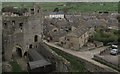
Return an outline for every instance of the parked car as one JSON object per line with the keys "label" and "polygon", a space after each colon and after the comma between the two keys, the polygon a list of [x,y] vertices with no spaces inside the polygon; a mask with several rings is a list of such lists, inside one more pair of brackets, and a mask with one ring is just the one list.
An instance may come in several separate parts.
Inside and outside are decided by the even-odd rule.
{"label": "parked car", "polygon": [[111,55],[117,55],[120,51],[117,49],[112,49],[110,52]]}
{"label": "parked car", "polygon": [[111,45],[111,48],[114,49],[118,49],[118,45]]}

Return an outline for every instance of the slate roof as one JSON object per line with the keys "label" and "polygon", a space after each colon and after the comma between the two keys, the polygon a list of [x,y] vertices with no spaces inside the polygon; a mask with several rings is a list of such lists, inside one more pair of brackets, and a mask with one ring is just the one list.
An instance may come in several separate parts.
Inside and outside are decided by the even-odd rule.
{"label": "slate roof", "polygon": [[85,26],[81,27],[80,27],[76,30],[67,34],[67,36],[72,36],[79,37],[88,31],[89,31],[89,28]]}
{"label": "slate roof", "polygon": [[56,25],[59,29],[62,28],[63,29],[69,27],[71,25],[65,20],[61,21],[57,21],[56,23]]}
{"label": "slate roof", "polygon": [[48,14],[52,15],[63,14],[65,13],[63,12],[51,12]]}
{"label": "slate roof", "polygon": [[109,18],[108,21],[108,25],[116,26],[115,25],[117,26],[118,24],[118,20],[115,18]]}
{"label": "slate roof", "polygon": [[53,33],[54,32],[49,33],[54,37],[60,37],[64,36],[67,32],[65,30],[61,30]]}
{"label": "slate roof", "polygon": [[48,65],[52,64],[51,63],[45,60],[37,60],[39,61],[29,62],[29,65],[31,70],[37,68],[42,67]]}
{"label": "slate roof", "polygon": [[28,53],[30,57],[31,61],[35,61],[42,60],[45,58],[40,54],[34,49],[35,50],[32,49],[28,51]]}
{"label": "slate roof", "polygon": [[[33,59],[29,62],[28,63],[31,70],[37,68],[41,67],[52,64],[44,58],[39,52],[39,51],[36,50],[38,49],[30,49],[28,52],[30,59]],[[44,49],[45,48],[41,47],[42,48]]]}

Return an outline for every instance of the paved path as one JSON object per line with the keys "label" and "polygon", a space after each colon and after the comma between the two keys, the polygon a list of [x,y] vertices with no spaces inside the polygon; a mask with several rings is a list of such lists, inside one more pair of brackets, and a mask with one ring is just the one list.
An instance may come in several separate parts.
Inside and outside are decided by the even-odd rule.
{"label": "paved path", "polygon": [[72,50],[66,49],[56,45],[53,43],[48,43],[47,41],[43,40],[43,42],[50,46],[52,46],[61,50],[65,52],[70,54],[79,58],[81,58],[94,64],[100,67],[107,69],[109,69],[109,71],[114,72],[119,72],[107,66],[96,61],[92,60],[94,54],[96,54],[103,50],[104,50],[108,47],[102,47],[94,50],[82,52]]}

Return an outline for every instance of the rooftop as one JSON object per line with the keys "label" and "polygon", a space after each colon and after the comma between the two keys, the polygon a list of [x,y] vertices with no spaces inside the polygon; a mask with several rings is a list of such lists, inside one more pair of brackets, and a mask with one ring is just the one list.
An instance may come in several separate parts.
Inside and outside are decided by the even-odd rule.
{"label": "rooftop", "polygon": [[33,69],[41,67],[48,65],[52,64],[51,63],[45,60],[37,60],[39,61],[29,62],[30,69]]}

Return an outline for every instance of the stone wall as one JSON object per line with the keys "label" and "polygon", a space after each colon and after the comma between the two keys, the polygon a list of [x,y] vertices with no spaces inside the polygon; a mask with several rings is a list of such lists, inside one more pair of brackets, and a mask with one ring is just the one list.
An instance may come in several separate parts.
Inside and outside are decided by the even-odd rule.
{"label": "stone wall", "polygon": [[74,56],[75,58],[84,63],[85,68],[91,72],[117,72],[112,69],[110,69],[98,66],[99,65],[95,65],[95,64],[88,61],[84,59],[76,57],[77,56]]}
{"label": "stone wall", "polygon": [[[88,71],[93,72],[115,72],[116,74],[117,71],[110,68],[103,67],[96,65],[93,63],[85,59],[77,57],[73,55],[72,56],[78,60],[83,63],[84,66]],[[68,54],[69,53],[63,52],[64,54]],[[58,50],[59,50],[59,49],[58,48]],[[71,55],[71,54],[70,53],[70,55]]]}
{"label": "stone wall", "polygon": [[[27,17],[11,17],[7,16],[9,17],[2,17],[3,21],[2,20],[3,26],[3,31],[2,29],[3,33],[2,31],[3,35],[2,36],[3,40],[2,38],[3,42],[3,49],[5,53],[4,58],[5,56],[5,60],[10,60],[12,56],[12,53],[14,52],[12,52],[15,46],[18,45],[22,48],[24,47],[24,41],[23,37],[24,29],[24,24],[26,20],[24,19]],[[22,28],[20,27],[20,23],[22,23]]]}
{"label": "stone wall", "polygon": [[94,55],[94,58],[93,59],[97,61],[107,65],[120,71],[120,66],[116,65],[105,60],[98,55]]}
{"label": "stone wall", "polygon": [[40,43],[40,44],[37,51],[43,55],[46,59],[50,59],[51,62],[55,64],[56,70],[58,72],[69,72],[70,68],[70,64],[67,60],[62,57],[58,55],[53,51],[51,50],[53,49],[51,49],[46,45],[42,43]]}

